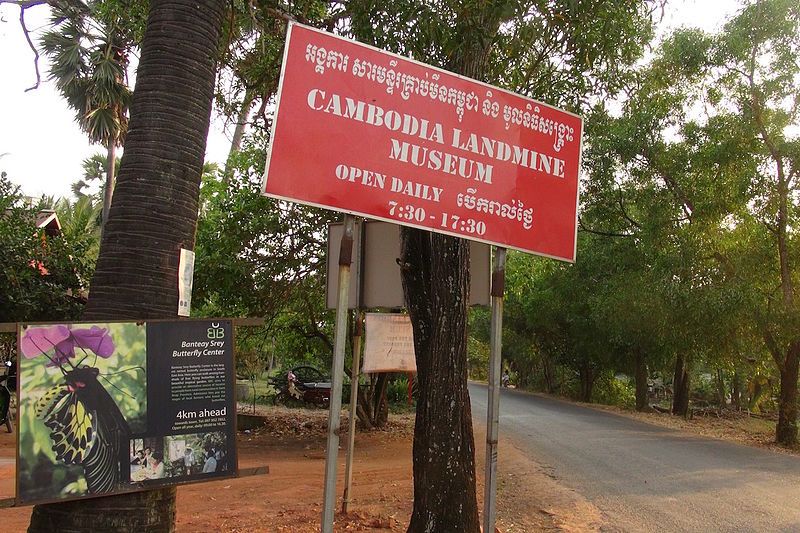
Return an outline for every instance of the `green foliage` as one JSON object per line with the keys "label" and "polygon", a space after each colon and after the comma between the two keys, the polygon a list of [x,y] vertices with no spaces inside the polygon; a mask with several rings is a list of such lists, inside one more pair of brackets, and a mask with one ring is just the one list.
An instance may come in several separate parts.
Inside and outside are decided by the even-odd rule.
{"label": "green foliage", "polygon": [[83,308],[83,295],[95,265],[90,251],[97,244],[91,237],[69,227],[70,233],[59,236],[48,236],[35,225],[38,206],[30,207],[14,185],[6,178],[0,178],[0,248],[3,252],[0,256],[0,322],[60,320],[76,320]]}
{"label": "green foliage", "polygon": [[267,369],[268,363],[267,358],[261,353],[252,349],[237,349],[236,370],[237,376],[240,376],[251,381],[255,381],[261,378]]}
{"label": "green foliage", "polygon": [[[308,0],[288,2],[246,2],[239,0],[231,2],[230,21],[223,29],[224,49],[220,51],[219,67],[220,73],[215,94],[215,105],[231,123],[241,121],[245,124],[253,124],[267,131],[268,125],[264,108],[277,89],[285,39],[286,20],[282,18],[282,13],[306,25],[331,29],[342,10],[337,4],[318,0]],[[262,111],[249,118],[251,108],[260,106]]]}
{"label": "green foliage", "polygon": [[241,152],[233,155],[225,174],[206,172],[201,189],[201,208],[196,245],[197,258],[194,285],[194,313],[199,316],[257,316],[266,318],[266,326],[245,332],[251,347],[263,350],[274,343],[276,359],[285,367],[307,362],[317,364],[330,361],[332,330],[329,313],[324,307],[325,263],[327,224],[337,218],[334,213],[269,199],[260,194],[261,172],[265,158],[263,138],[255,137],[249,141]]}
{"label": "green foliage", "polygon": [[92,141],[108,146],[112,144],[122,145],[127,128],[127,111],[132,93],[127,84],[127,70],[129,62],[129,55],[137,37],[138,21],[133,16],[138,11],[110,9],[106,2],[90,2],[88,3],[61,3],[52,5],[51,29],[42,36],[41,46],[51,61],[50,78],[75,112],[76,121]]}
{"label": "green foliage", "polygon": [[73,201],[63,197],[56,203],[54,207],[61,224],[61,237],[72,246],[82,251],[82,255],[72,258],[82,264],[92,272],[99,253],[101,214],[101,200],[87,196],[83,196]]}
{"label": "green foliage", "polygon": [[[723,369],[730,380],[741,379],[750,399],[757,404],[771,391],[787,362],[800,325],[796,304],[798,245],[795,227],[800,207],[798,202],[800,101],[797,80],[800,75],[800,6],[790,0],[749,1],[717,36],[686,28],[675,32],[656,47],[653,60],[626,75],[621,109],[610,109],[601,101],[587,115],[584,166],[588,178],[582,185],[578,263],[559,266],[510,254],[507,272],[507,330],[512,346],[503,351],[516,368],[534,369],[541,375],[563,376],[557,388],[563,390],[595,369],[595,399],[615,397],[608,376],[620,371],[632,375],[635,356],[643,356],[651,371],[663,370],[671,376],[670,366],[678,355],[685,356],[696,375]],[[696,395],[709,388],[696,380]]]}
{"label": "green foliage", "polygon": [[257,397],[256,382],[261,378],[268,367],[268,362],[262,353],[253,349],[248,349],[242,350],[237,350],[236,365],[236,370],[237,376],[242,376],[250,381],[252,389],[252,401],[253,411],[255,414],[255,406]]}
{"label": "green foliage", "polygon": [[628,380],[618,378],[610,371],[605,371],[598,378],[594,388],[591,400],[593,402],[608,405],[614,405],[625,408],[632,409],[635,405],[635,392],[633,384]]}
{"label": "green foliage", "polygon": [[[399,376],[389,380],[387,385],[386,394],[388,402],[393,405],[408,405],[408,393],[409,381],[406,376]],[[417,387],[412,384],[412,402],[416,403],[417,391]]]}
{"label": "green foliage", "polygon": [[418,2],[407,0],[386,3],[373,0],[359,0],[348,3],[347,11],[350,16],[349,35],[369,44],[446,68],[452,68],[454,60],[471,47],[487,49],[485,82],[575,110],[583,108],[591,99],[616,90],[625,79],[627,67],[639,58],[653,34],[653,11],[660,1],[625,0],[604,4],[600,9],[595,2],[566,0],[546,3],[535,1],[502,1],[482,2],[462,1]]}
{"label": "green foliage", "polygon": [[490,349],[488,344],[477,339],[473,336],[469,336],[467,349],[468,365],[468,374],[471,379],[484,381],[488,379],[488,373]]}

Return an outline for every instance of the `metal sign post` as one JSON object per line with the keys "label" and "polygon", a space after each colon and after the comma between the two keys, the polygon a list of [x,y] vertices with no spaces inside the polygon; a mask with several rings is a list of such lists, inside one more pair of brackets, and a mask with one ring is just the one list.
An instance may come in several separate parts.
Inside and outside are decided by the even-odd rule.
{"label": "metal sign post", "polygon": [[351,500],[352,468],[353,464],[355,431],[356,429],[356,414],[357,404],[360,361],[361,341],[363,330],[363,324],[360,311],[356,310],[355,317],[355,328],[353,340],[353,355],[351,383],[350,408],[349,430],[346,460],[345,481],[342,509],[344,513],[348,513]]}
{"label": "metal sign post", "polygon": [[485,470],[484,519],[483,531],[492,533],[495,529],[496,511],[497,463],[498,451],[500,385],[501,374],[502,327],[506,248],[496,248],[492,278],[491,297],[491,335],[488,389],[486,448]]}
{"label": "metal sign post", "polygon": [[334,515],[334,508],[336,497],[336,474],[338,457],[341,405],[341,394],[343,382],[343,373],[347,326],[348,301],[350,282],[350,269],[353,246],[353,236],[354,220],[352,216],[345,214],[344,219],[344,234],[342,238],[339,257],[338,292],[337,303],[331,390],[326,458],[324,498],[322,521],[322,533],[333,533]]}

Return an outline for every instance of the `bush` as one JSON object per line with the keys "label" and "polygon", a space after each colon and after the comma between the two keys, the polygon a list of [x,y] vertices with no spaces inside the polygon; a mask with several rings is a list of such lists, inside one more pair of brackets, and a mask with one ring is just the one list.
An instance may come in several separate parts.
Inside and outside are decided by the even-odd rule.
{"label": "bush", "polygon": [[468,374],[471,379],[482,381],[488,380],[488,371],[490,350],[489,345],[469,335],[467,347],[468,367]]}
{"label": "bush", "polygon": [[[389,404],[406,405],[408,402],[408,387],[409,381],[406,376],[399,376],[389,381],[387,388],[387,399]],[[416,402],[417,392],[416,380],[413,384],[412,395],[413,401]]]}
{"label": "bush", "polygon": [[630,379],[626,382],[616,378],[612,372],[604,372],[597,380],[593,389],[592,396],[592,402],[609,405],[613,405],[626,408],[635,408],[635,389]]}

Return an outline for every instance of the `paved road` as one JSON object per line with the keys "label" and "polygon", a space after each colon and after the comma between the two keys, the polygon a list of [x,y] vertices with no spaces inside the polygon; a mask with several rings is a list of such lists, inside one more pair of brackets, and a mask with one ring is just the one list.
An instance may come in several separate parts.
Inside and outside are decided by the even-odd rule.
{"label": "paved road", "polygon": [[[771,531],[800,532],[800,458],[700,437],[653,426],[616,415],[560,401],[511,390],[503,390],[501,397],[500,437],[510,440],[533,459],[547,468],[565,485],[576,490],[604,512],[612,529],[626,531],[760,532]],[[481,385],[469,384],[475,422],[486,423],[487,388]]]}

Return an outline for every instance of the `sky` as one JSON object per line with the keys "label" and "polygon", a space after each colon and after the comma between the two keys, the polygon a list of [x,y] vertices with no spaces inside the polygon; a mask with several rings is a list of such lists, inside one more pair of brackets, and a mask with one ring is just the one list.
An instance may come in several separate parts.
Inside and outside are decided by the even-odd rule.
{"label": "sky", "polygon": [[[26,42],[19,24],[19,7],[3,3],[0,7],[0,71],[3,75],[0,85],[0,170],[7,172],[12,182],[21,186],[24,194],[36,197],[43,195],[59,197],[71,195],[70,185],[82,177],[82,161],[95,153],[105,153],[100,145],[91,145],[74,120],[74,115],[59,95],[53,84],[47,80],[48,67],[46,57],[41,57],[39,64],[42,75],[42,82],[37,90],[24,91],[35,84],[34,56]],[[729,16],[734,14],[739,4],[736,0],[670,0],[659,29],[662,35],[677,27],[692,26],[711,32],[718,30]],[[223,119],[214,111],[206,154],[206,161],[221,163],[225,160],[230,144],[231,129],[226,130]],[[49,8],[44,5],[26,10],[26,23],[34,34],[47,25]]]}

